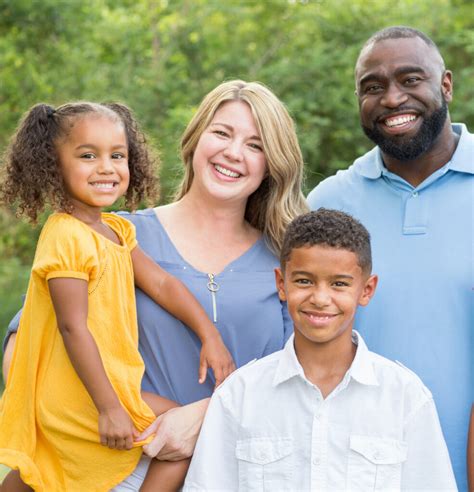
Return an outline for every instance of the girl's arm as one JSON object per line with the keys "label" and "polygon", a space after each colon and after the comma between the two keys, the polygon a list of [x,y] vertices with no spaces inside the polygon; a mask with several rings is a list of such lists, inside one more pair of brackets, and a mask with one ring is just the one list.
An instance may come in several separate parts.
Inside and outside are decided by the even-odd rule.
{"label": "girl's arm", "polygon": [[225,346],[217,329],[207,316],[203,308],[182,282],[166,272],[150,258],[138,246],[133,249],[131,254],[132,258],[136,285],[161,306],[192,329],[200,339],[202,343],[201,358],[199,372],[199,383],[204,382],[208,366],[213,369],[217,386],[236,368],[230,354]]}
{"label": "girl's arm", "polygon": [[75,370],[91,397],[99,413],[99,431],[101,444],[117,449],[132,449],[133,439],[138,433],[134,428],[131,419],[121,404],[107,376],[96,344],[87,326],[88,302],[88,285],[85,280],[70,278],[55,278],[48,281],[49,289],[56,315],[58,327],[62,336],[68,355]]}

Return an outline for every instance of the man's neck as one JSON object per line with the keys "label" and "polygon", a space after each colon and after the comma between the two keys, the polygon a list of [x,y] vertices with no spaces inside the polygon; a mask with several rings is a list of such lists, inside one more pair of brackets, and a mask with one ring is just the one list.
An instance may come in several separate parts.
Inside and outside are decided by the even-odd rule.
{"label": "man's neck", "polygon": [[416,187],[432,174],[450,161],[456,149],[459,139],[459,135],[453,131],[450,123],[448,120],[447,123],[431,148],[416,159],[409,161],[400,161],[382,152],[383,161],[387,169],[391,172],[398,175],[413,186]]}

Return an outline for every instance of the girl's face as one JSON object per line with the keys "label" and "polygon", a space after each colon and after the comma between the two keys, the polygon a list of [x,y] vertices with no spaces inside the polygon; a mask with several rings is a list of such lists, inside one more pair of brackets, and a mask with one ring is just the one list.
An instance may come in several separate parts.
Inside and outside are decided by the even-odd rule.
{"label": "girl's face", "polygon": [[266,174],[266,160],[263,150],[262,142],[249,105],[241,101],[231,101],[223,104],[216,112],[210,124],[203,133],[199,140],[193,156],[193,165],[194,177],[192,187],[198,187],[201,192],[221,200],[241,201],[245,204],[248,198],[260,185]]}
{"label": "girl's face", "polygon": [[124,128],[122,123],[100,114],[92,113],[74,120],[68,135],[58,142],[56,146],[60,165],[66,189],[75,209],[87,209],[97,211],[104,207],[112,205],[116,200],[126,192],[129,182],[128,153],[128,146]]}

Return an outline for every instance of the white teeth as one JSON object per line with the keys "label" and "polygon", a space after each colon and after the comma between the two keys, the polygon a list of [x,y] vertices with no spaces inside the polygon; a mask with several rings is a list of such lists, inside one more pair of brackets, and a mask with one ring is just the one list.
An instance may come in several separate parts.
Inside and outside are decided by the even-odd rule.
{"label": "white teeth", "polygon": [[408,122],[412,121],[416,119],[416,115],[411,115],[409,116],[403,116],[395,118],[393,118],[385,120],[385,124],[389,127],[392,127],[404,124]]}
{"label": "white teeth", "polygon": [[220,173],[230,177],[236,178],[240,177],[240,174],[227,169],[217,164],[214,165],[214,166],[216,170]]}
{"label": "white teeth", "polygon": [[114,183],[93,183],[93,186],[98,188],[105,189],[111,189],[114,187]]}

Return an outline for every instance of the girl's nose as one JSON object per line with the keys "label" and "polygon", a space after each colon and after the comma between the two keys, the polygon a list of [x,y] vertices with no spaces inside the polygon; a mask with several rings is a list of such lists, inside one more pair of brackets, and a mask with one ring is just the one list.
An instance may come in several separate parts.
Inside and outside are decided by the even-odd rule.
{"label": "girl's nose", "polygon": [[112,159],[105,157],[107,158],[100,159],[98,162],[98,172],[101,173],[106,174],[110,174],[114,172],[114,168],[113,164]]}

